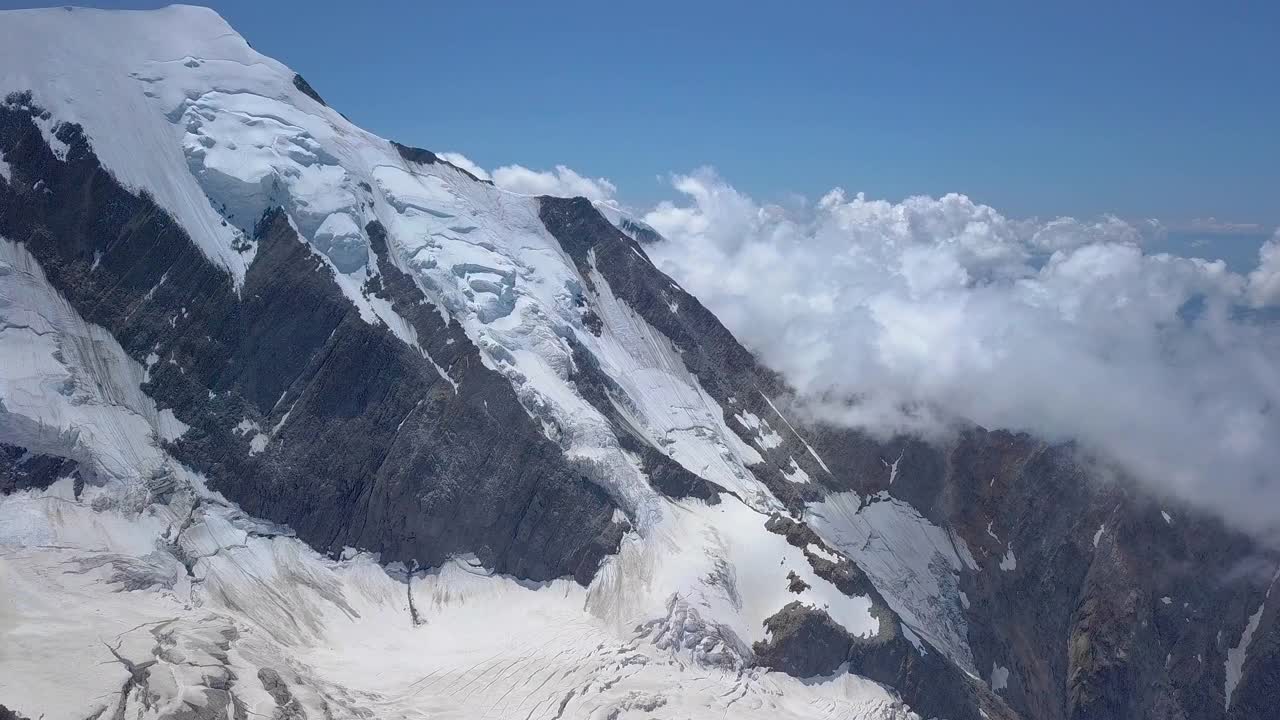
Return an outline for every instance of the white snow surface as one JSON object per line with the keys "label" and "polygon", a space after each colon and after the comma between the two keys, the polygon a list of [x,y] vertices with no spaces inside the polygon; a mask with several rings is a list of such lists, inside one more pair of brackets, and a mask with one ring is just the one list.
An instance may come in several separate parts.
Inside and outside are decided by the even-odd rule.
{"label": "white snow surface", "polygon": [[808,484],[812,482],[812,478],[804,469],[799,466],[793,456],[789,460],[789,467],[782,470],[783,475],[791,482],[799,484]]}
{"label": "white snow surface", "polygon": [[977,570],[977,565],[963,539],[931,523],[910,506],[883,491],[865,499],[854,492],[834,494],[811,506],[806,519],[826,541],[851,559],[862,569],[905,624],[968,672],[976,675],[972,653],[967,641],[967,623],[964,616],[959,589],[959,573]]}
{"label": "white snow surface", "polygon": [[1238,643],[1228,650],[1225,668],[1225,706],[1229,710],[1234,691],[1242,676],[1244,662],[1247,656],[1247,651],[1260,620],[1266,603],[1262,603],[1249,619]]}
{"label": "white snow surface", "polygon": [[[598,273],[587,283],[538,219],[538,201],[475,181],[446,164],[419,165],[294,88],[292,70],[256,52],[219,17],[207,9],[176,6],[146,13],[67,9],[0,12],[0,93],[28,90],[51,117],[41,125],[48,138],[60,122],[80,122],[104,166],[128,187],[149,192],[239,287],[256,251],[247,233],[266,207],[281,205],[300,236],[334,270],[338,284],[368,323],[381,324],[421,352],[415,330],[386,303],[360,290],[376,270],[363,228],[374,219],[386,226],[391,260],[411,276],[444,316],[458,320],[489,366],[508,378],[529,414],[612,495],[636,528],[585,589],[565,579],[537,585],[493,575],[464,557],[409,580],[355,549],[336,562],[314,553],[283,529],[246,516],[160,447],[187,429],[140,390],[150,367],[130,359],[106,330],[85,322],[54,290],[23,246],[0,238],[0,430],[4,440],[80,461],[89,483],[77,500],[69,482],[0,498],[0,696],[10,708],[33,717],[82,718],[120,703],[126,664],[153,660],[146,717],[164,715],[233,676],[232,693],[250,714],[272,715],[276,704],[256,679],[260,667],[277,670],[309,717],[447,717],[913,717],[885,688],[848,674],[805,682],[745,667],[765,620],[793,600],[823,609],[855,636],[879,632],[868,597],[848,597],[812,572],[803,552],[763,526],[780,505],[749,470],[762,456],[726,425],[724,411],[689,372],[671,342],[616,298]],[[652,490],[635,457],[621,449],[608,420],[577,393],[568,336],[582,343],[623,391],[614,402],[638,434],[691,471],[732,491],[719,505],[669,499]],[[949,648],[956,630],[925,627],[936,618],[913,596],[911,624],[931,642]],[[577,301],[588,289],[604,327],[599,336],[583,328]],[[941,533],[899,507],[908,542]],[[238,429],[260,453],[275,433],[247,423]],[[781,438],[758,417],[757,444],[767,450]],[[790,571],[810,585],[799,596],[787,590]]]}
{"label": "white snow surface", "polygon": [[[810,682],[744,667],[750,643],[763,638],[762,621],[794,598],[824,610],[856,635],[878,632],[867,598],[847,598],[812,573],[802,551],[762,528],[762,515],[732,497],[715,506],[669,503],[649,536],[632,535],[587,589],[565,579],[536,585],[490,574],[464,557],[405,582],[368,555],[352,551],[339,563],[326,559],[275,527],[246,516],[158,446],[167,421],[138,387],[145,372],[100,328],[86,323],[54,292],[23,247],[5,240],[0,243],[0,305],[6,361],[0,391],[6,432],[39,449],[72,455],[92,470],[92,481],[77,500],[68,477],[47,490],[20,492],[0,499],[0,685],[8,706],[33,717],[80,718],[119,706],[126,669],[113,653],[134,664],[152,660],[145,717],[157,717],[205,697],[206,689],[234,677],[233,695],[250,713],[272,715],[275,702],[254,679],[261,667],[279,672],[302,707],[313,716],[458,717],[620,717],[633,710],[654,717],[914,717],[882,686],[846,674]],[[786,590],[790,570],[812,586],[797,598]],[[240,421],[237,432],[262,434],[253,422]],[[142,707],[141,690],[126,698],[130,708]]]}
{"label": "white snow surface", "polygon": [[990,679],[990,687],[995,691],[999,692],[1005,690],[1007,687],[1009,675],[1009,669],[1000,665],[993,663]]}
{"label": "white snow surface", "polygon": [[139,389],[146,370],[129,358],[108,331],[87,323],[49,286],[39,265],[23,247],[0,237],[0,431],[11,444],[19,444],[35,452],[51,453],[83,460],[90,474],[104,479],[154,474],[163,464],[162,453],[156,448],[153,435],[172,440],[186,429],[168,410],[158,411],[154,402]]}
{"label": "white snow surface", "polygon": [[[596,308],[606,327],[599,337],[583,328],[576,299],[585,291],[583,278],[539,220],[537,200],[480,183],[446,164],[422,165],[405,161],[389,142],[368,133],[296,90],[290,69],[253,51],[220,18],[206,10],[176,6],[155,12],[23,11],[6,14],[0,44],[4,73],[0,91],[32,89],[35,103],[51,111],[51,122],[81,122],[105,166],[129,186],[148,190],[183,223],[197,243],[239,281],[254,251],[244,236],[267,207],[282,205],[297,231],[335,271],[338,284],[368,322],[382,324],[420,352],[415,332],[386,302],[362,293],[364,282],[376,272],[363,228],[375,219],[387,227],[392,261],[413,277],[442,313],[460,322],[488,365],[510,379],[525,407],[570,455],[598,464],[598,478],[643,531],[659,520],[661,504],[631,456],[621,450],[605,417],[583,400],[569,380],[574,365],[567,336],[584,343],[627,393],[625,411],[654,445],[690,470],[718,483],[764,513],[780,507],[748,469],[762,457],[726,426],[723,411],[690,374],[669,341],[616,299],[598,276]],[[436,369],[454,385],[447,368]]]}
{"label": "white snow surface", "polygon": [[1006,552],[1001,559],[999,566],[1002,571],[1011,571],[1017,569],[1017,560],[1011,542],[1007,547]]}
{"label": "white snow surface", "polygon": [[1260,622],[1262,615],[1276,582],[1280,577],[1279,573],[1273,580],[1257,609],[1249,618],[1237,644],[1228,650],[1225,665],[1225,673],[1224,698],[1226,709],[1229,710],[1235,689],[1243,674],[1243,668],[1253,636]]}
{"label": "white snow surface", "polygon": [[891,486],[896,479],[898,473],[899,465],[904,455],[900,454],[898,458],[891,463],[883,459],[881,460],[885,467],[889,469],[889,473],[888,484]]}
{"label": "white snow surface", "polygon": [[52,123],[73,122],[81,124],[105,166],[127,187],[150,190],[161,205],[175,215],[205,253],[241,281],[250,258],[233,250],[234,227],[225,227],[189,169],[181,141],[182,130],[164,114],[177,107],[188,97],[197,97],[226,77],[237,77],[236,85],[253,87],[271,95],[284,94],[291,103],[319,108],[290,84],[282,87],[277,79],[292,76],[283,65],[258,54],[212,10],[175,6],[152,12],[109,12],[86,9],[7,11],[0,25],[0,94],[32,89],[38,103],[52,114]]}
{"label": "white snow surface", "polygon": [[[707,642],[678,636],[696,627],[696,614],[679,604],[640,633],[620,633],[612,621],[585,610],[608,592],[562,580],[535,586],[488,574],[462,558],[406,583],[393,577],[366,553],[335,563],[291,538],[256,535],[254,522],[202,487],[198,478],[175,467],[184,482],[175,502],[132,506],[127,485],[88,489],[80,502],[72,499],[69,482],[0,499],[0,578],[6,590],[0,601],[0,689],[9,707],[51,719],[81,718],[117,708],[127,672],[111,651],[136,664],[151,661],[148,710],[136,717],[160,717],[200,698],[205,686],[234,677],[230,693],[250,714],[271,717],[277,706],[256,677],[260,668],[278,671],[308,716],[410,718],[606,717],[752,718],[791,717],[888,719],[914,717],[881,686],[848,673],[805,683],[780,674],[700,662],[695,657]],[[179,546],[194,563],[191,577],[169,551]],[[126,590],[125,581],[148,584],[144,589]],[[422,621],[412,622],[409,597]],[[141,707],[140,697],[130,696],[130,708]]]}

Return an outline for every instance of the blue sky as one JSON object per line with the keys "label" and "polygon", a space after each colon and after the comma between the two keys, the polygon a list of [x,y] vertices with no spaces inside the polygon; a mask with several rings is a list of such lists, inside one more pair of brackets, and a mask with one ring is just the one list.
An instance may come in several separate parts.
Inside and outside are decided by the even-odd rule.
{"label": "blue sky", "polygon": [[[1158,217],[1174,228],[1211,215],[1222,222],[1280,225],[1280,11],[1274,3],[1093,2],[1043,3],[673,2],[652,0],[644,3],[377,2],[364,5],[292,1],[211,3],[257,48],[299,70],[335,108],[379,134],[432,149],[461,151],[486,168],[515,162],[538,170],[562,163],[586,175],[609,177],[627,201],[641,206],[671,194],[666,176],[710,164],[742,191],[775,202],[797,193],[813,199],[835,186],[893,200],[919,193],[963,192],[1012,216],[1114,213],[1127,218]],[[98,6],[144,7],[163,3],[103,3]]]}

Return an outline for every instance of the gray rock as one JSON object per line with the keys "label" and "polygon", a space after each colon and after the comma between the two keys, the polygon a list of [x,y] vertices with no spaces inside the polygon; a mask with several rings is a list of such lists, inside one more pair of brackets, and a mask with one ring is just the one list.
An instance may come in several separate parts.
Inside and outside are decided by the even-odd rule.
{"label": "gray rock", "polygon": [[[613,520],[615,506],[606,493],[579,472],[529,418],[506,379],[485,367],[461,328],[430,313],[408,314],[431,357],[452,373],[457,392],[429,362],[383,327],[368,325],[342,293],[327,266],[299,241],[281,212],[270,210],[256,224],[257,253],[238,294],[227,274],[210,263],[176,222],[144,195],[130,193],[102,168],[79,127],[63,123],[57,132],[69,148],[65,161],[54,156],[33,121],[28,99],[0,105],[0,147],[16,181],[0,185],[0,234],[20,242],[36,257],[49,280],[86,319],[107,328],[139,363],[153,352],[160,355],[145,390],[192,428],[168,449],[180,460],[207,474],[212,485],[252,514],[291,526],[308,544],[331,553],[348,545],[380,553],[384,561],[411,560],[430,567],[455,554],[473,553],[495,570],[538,581],[569,575],[586,584],[603,557],[616,549],[624,528]],[[424,299],[392,271],[383,251],[379,256],[388,295],[402,310]],[[249,437],[231,431],[244,418],[275,432],[261,453],[249,453]]]}
{"label": "gray rock", "polygon": [[20,446],[0,442],[0,495],[6,495],[16,491],[30,489],[45,489],[61,478],[70,477],[74,479],[74,492],[78,498],[84,482],[79,470],[78,463],[72,459],[45,454],[33,453]]}

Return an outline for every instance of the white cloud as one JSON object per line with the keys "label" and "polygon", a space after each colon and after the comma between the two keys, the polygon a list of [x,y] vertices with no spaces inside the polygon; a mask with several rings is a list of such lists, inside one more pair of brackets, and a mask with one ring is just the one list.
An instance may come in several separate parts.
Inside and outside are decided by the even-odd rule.
{"label": "white cloud", "polygon": [[1280,503],[1280,403],[1280,332],[1240,309],[1243,304],[1280,301],[1280,235],[1263,249],[1261,268],[1248,278],[1229,272],[1223,263],[1144,253],[1142,240],[1163,231],[1157,223],[1130,224],[1110,216],[1094,223],[1064,218],[1047,222],[1013,220],[962,195],[909,198],[896,204],[832,191],[812,207],[787,210],[757,203],[705,169],[673,180],[684,201],[656,206],[643,219],[670,240],[647,249],[657,263],[706,304],[768,364],[784,372],[820,416],[879,432],[901,430],[941,434],[959,417],[990,427],[1032,431],[1051,440],[1075,439],[1160,489],[1219,512],[1250,531],[1274,532]]}
{"label": "white cloud", "polygon": [[593,202],[616,207],[616,185],[606,178],[589,178],[564,165],[557,165],[553,171],[538,171],[514,164],[500,167],[490,173],[461,153],[455,152],[443,152],[436,154],[442,159],[469,172],[480,179],[492,181],[498,187],[517,193],[528,195],[549,195],[563,197],[585,197]]}
{"label": "white cloud", "polygon": [[1159,221],[1150,219],[1133,224],[1109,215],[1093,222],[1084,222],[1068,217],[1051,220],[1042,224],[1031,220],[1026,226],[1030,231],[1029,243],[1036,250],[1049,253],[1070,250],[1086,245],[1101,242],[1123,243],[1136,245],[1164,236],[1167,231]]}
{"label": "white cloud", "polygon": [[1249,294],[1254,305],[1259,307],[1268,306],[1280,306],[1280,230],[1277,230],[1273,237],[1262,246],[1259,251],[1259,266],[1249,274]]}
{"label": "white cloud", "polygon": [[1227,221],[1212,216],[1204,218],[1195,218],[1183,229],[1187,231],[1219,235],[1242,234],[1257,234],[1265,231],[1264,227],[1256,223],[1244,223]]}
{"label": "white cloud", "polygon": [[476,177],[482,180],[492,180],[490,174],[463,154],[455,152],[438,153],[438,157],[452,164],[469,172]]}
{"label": "white cloud", "polygon": [[530,195],[549,195],[565,197],[581,196],[598,203],[613,204],[617,189],[615,185],[606,178],[588,178],[563,165],[557,165],[554,171],[537,171],[518,165],[510,165],[496,168],[492,174],[494,183],[499,187],[518,193]]}

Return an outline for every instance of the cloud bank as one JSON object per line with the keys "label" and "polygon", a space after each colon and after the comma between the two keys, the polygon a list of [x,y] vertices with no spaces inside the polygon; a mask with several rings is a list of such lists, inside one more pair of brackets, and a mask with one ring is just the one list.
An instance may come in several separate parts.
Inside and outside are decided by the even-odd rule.
{"label": "cloud bank", "polygon": [[[1032,433],[1051,441],[1072,441],[1125,469],[1156,491],[1212,511],[1246,531],[1280,542],[1280,236],[1280,232],[1262,246],[1255,270],[1233,274],[1225,263],[1150,252],[1143,245],[1166,238],[1168,230],[1156,220],[1013,219],[960,193],[890,202],[833,190],[814,203],[763,204],[735,189],[709,168],[671,178],[678,197],[637,215],[667,239],[646,249],[657,264],[709,307],[763,362],[786,375],[807,409],[821,419],[879,434],[910,433],[942,440],[963,422]],[[606,178],[588,178],[562,165],[545,172],[510,164],[491,172],[496,186],[527,195],[582,196],[619,212],[618,188]],[[464,157],[445,157],[482,177],[489,175]],[[1244,226],[1204,220],[1202,226],[1237,231]]]}
{"label": "cloud bank", "polygon": [[913,197],[896,204],[834,190],[809,208],[787,210],[758,203],[707,170],[673,178],[682,201],[662,203],[642,217],[668,240],[647,249],[657,264],[705,303],[767,364],[783,372],[821,418],[882,433],[909,432],[938,437],[961,417],[988,427],[1030,431],[1051,440],[1076,440],[1165,492],[1216,511],[1247,530],[1272,535],[1280,518],[1280,331],[1271,312],[1280,301],[1280,235],[1264,246],[1257,271],[1247,276],[1231,273],[1223,263],[1143,252],[1143,241],[1163,231],[1158,222],[1131,224],[1110,216],[1094,222],[1013,220],[962,195]]}

